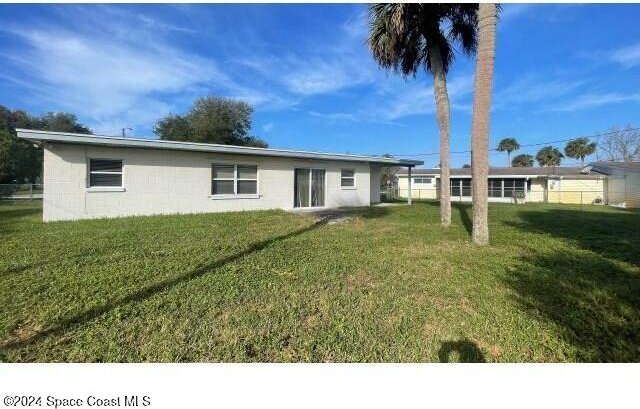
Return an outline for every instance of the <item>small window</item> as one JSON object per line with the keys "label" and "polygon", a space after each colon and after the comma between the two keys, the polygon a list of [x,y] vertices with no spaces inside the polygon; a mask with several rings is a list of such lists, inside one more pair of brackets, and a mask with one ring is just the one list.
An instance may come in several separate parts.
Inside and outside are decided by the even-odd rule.
{"label": "small window", "polygon": [[89,187],[123,187],[122,178],[123,162],[122,160],[100,159],[90,159],[89,170]]}
{"label": "small window", "polygon": [[224,165],[212,164],[212,195],[242,195],[257,194],[257,166],[239,165]]}
{"label": "small window", "polygon": [[355,170],[351,169],[342,169],[341,172],[341,187],[355,187]]}
{"label": "small window", "polygon": [[413,179],[415,184],[431,184],[432,182],[432,178],[415,178]]}

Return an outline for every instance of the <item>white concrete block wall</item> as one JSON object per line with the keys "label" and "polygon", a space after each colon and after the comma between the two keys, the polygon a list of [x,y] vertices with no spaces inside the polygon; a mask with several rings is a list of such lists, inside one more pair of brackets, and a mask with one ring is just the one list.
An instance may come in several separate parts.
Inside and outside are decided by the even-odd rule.
{"label": "white concrete block wall", "polygon": [[[227,155],[210,153],[166,150],[104,147],[50,143],[45,146],[43,220],[48,221],[121,216],[275,209],[293,210],[294,186],[294,171],[296,167],[326,169],[325,207],[330,208],[348,206],[368,206],[371,202],[371,190],[370,167],[369,163],[310,160],[301,160],[290,158]],[[258,166],[258,198],[211,199],[211,163],[253,164]],[[93,191],[87,188],[88,158],[123,159],[123,191]],[[356,187],[343,190],[340,185],[341,168],[356,169]]]}

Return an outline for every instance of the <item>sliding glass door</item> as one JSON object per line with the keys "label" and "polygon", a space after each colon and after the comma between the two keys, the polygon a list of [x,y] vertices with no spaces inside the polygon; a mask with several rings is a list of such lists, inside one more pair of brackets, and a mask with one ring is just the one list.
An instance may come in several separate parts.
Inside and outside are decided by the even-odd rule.
{"label": "sliding glass door", "polygon": [[294,207],[321,207],[325,205],[325,169],[318,169],[296,168],[294,172]]}

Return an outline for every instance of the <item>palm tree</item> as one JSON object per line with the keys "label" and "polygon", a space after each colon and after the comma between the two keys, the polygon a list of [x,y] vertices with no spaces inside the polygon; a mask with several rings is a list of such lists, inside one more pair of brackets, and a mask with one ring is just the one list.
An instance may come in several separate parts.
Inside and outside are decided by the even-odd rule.
{"label": "palm tree", "polygon": [[476,20],[478,4],[412,4],[376,4],[369,7],[370,28],[368,44],[374,59],[381,67],[400,73],[405,77],[414,76],[421,67],[432,74],[434,82],[434,93],[439,130],[441,175],[440,180],[440,204],[441,222],[443,226],[449,226],[451,222],[449,148],[450,122],[450,105],[445,77],[454,59],[454,43],[459,45],[464,53],[470,55],[475,53],[477,42]]}
{"label": "palm tree", "polygon": [[494,3],[480,3],[478,11],[478,46],[475,75],[472,128],[472,194],[473,220],[472,239],[475,244],[482,245],[487,245],[489,241],[488,214],[488,155],[490,110],[495,56],[495,40],[498,8]]}
{"label": "palm tree", "polygon": [[532,155],[526,154],[521,154],[516,156],[515,156],[511,163],[512,167],[532,167],[534,163],[534,159]]}
{"label": "palm tree", "polygon": [[594,153],[597,145],[594,141],[590,143],[588,138],[578,138],[568,142],[564,150],[566,156],[572,158],[576,159],[580,159],[583,167],[584,165],[584,158]]}
{"label": "palm tree", "polygon": [[546,146],[539,150],[536,155],[536,159],[541,167],[559,166],[564,155],[556,148],[552,146]]}
{"label": "palm tree", "polygon": [[506,166],[511,166],[511,161],[510,156],[513,151],[520,149],[520,145],[515,138],[503,138],[499,143],[497,149],[500,152],[507,152],[508,158],[508,165]]}

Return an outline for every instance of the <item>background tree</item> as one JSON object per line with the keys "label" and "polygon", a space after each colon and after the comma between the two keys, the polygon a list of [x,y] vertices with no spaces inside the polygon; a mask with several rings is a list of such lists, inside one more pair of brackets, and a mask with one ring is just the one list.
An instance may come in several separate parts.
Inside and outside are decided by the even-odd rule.
{"label": "background tree", "polygon": [[526,154],[519,154],[514,157],[511,163],[512,167],[532,167],[534,163],[534,158],[532,155]]}
{"label": "background tree", "polygon": [[472,197],[473,217],[472,240],[476,245],[489,245],[488,208],[488,153],[491,98],[492,91],[495,56],[495,41],[498,7],[492,3],[480,3],[478,11],[478,45],[475,74],[472,126]]}
{"label": "background tree", "polygon": [[440,136],[440,162],[441,166],[440,189],[441,224],[447,227],[451,223],[449,147],[450,131],[450,105],[445,77],[454,59],[454,44],[460,46],[463,52],[469,55],[475,53],[477,41],[476,19],[477,15],[477,4],[414,4],[376,4],[369,7],[369,20],[370,24],[368,44],[374,59],[381,67],[400,73],[405,77],[414,76],[421,67],[433,75],[435,104]]}
{"label": "background tree", "polygon": [[461,167],[464,168],[471,168],[471,165],[469,164],[465,164]]}
{"label": "background tree", "polygon": [[[381,188],[387,190],[387,191],[396,184],[397,180],[397,174],[400,168],[396,167],[383,167],[381,177]],[[381,155],[386,158],[393,158],[394,155],[386,154]]]}
{"label": "background tree", "polygon": [[600,139],[599,147],[606,155],[606,159],[610,161],[622,161],[627,162],[640,161],[640,131],[635,129],[630,125],[628,125],[622,129],[614,127],[605,135]]}
{"label": "background tree", "polygon": [[262,147],[269,146],[266,142],[249,134],[251,127],[251,117],[254,109],[246,102],[218,97],[210,96],[197,99],[186,115],[171,114],[159,120],[154,127],[154,132],[163,140],[185,141],[231,145]]}
{"label": "background tree", "polygon": [[42,176],[42,150],[31,143],[17,138],[15,128],[24,128],[40,130],[90,134],[91,130],[78,122],[74,114],[60,112],[56,113],[50,112],[41,116],[33,116],[22,110],[12,110],[0,105],[0,183],[34,183]]}
{"label": "background tree", "polygon": [[545,167],[554,166],[559,166],[564,155],[556,148],[552,146],[546,146],[539,150],[536,155],[536,159],[541,167]]}
{"label": "background tree", "polygon": [[513,151],[520,149],[520,145],[515,138],[503,138],[499,143],[497,149],[500,152],[507,152],[508,158],[508,165],[506,166],[511,166],[511,158],[510,156]]}
{"label": "background tree", "polygon": [[595,142],[589,142],[589,138],[578,138],[568,142],[564,149],[565,155],[568,157],[576,159],[580,159],[582,165],[584,165],[584,158],[594,153],[597,146]]}

